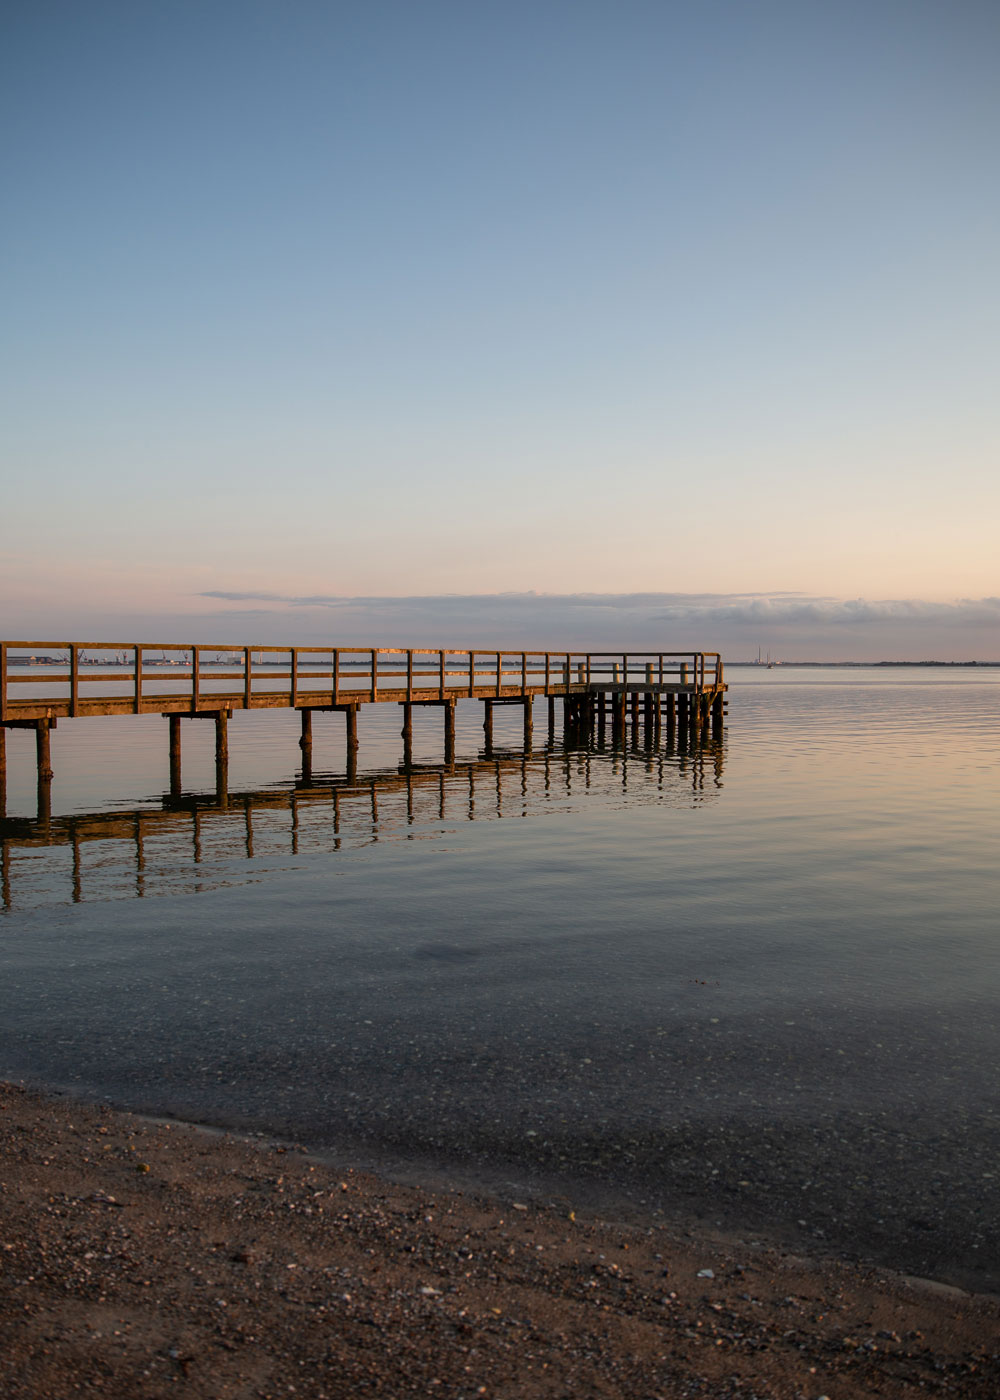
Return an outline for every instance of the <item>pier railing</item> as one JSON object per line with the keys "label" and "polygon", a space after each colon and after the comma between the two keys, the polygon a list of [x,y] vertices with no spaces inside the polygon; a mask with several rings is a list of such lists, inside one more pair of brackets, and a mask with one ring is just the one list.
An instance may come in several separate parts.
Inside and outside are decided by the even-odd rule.
{"label": "pier railing", "polygon": [[724,686],[721,656],[711,652],[642,652],[524,651],[490,648],[441,648],[228,646],[145,643],[2,641],[0,645],[0,722],[45,717],[124,713],[189,712],[281,707],[316,708],[390,702],[441,703],[466,697],[479,699],[571,695],[592,691],[671,690],[696,696],[714,695]]}

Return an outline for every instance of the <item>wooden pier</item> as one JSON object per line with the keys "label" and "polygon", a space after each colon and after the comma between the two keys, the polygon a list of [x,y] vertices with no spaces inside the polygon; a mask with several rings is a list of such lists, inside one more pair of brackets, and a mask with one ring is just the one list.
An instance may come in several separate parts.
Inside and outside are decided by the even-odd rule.
{"label": "wooden pier", "polygon": [[651,737],[699,735],[708,725],[717,737],[723,731],[726,685],[718,652],[564,652],[437,648],[225,646],[143,643],[0,641],[0,815],[6,808],[6,729],[29,729],[35,732],[39,814],[49,807],[53,773],[51,735],[59,720],[115,715],[161,714],[167,721],[171,792],[181,792],[182,719],[211,719],[215,725],[217,794],[224,795],[228,789],[229,719],[239,710],[294,709],[301,715],[300,745],[304,777],[312,771],[312,714],[330,711],[344,713],[348,772],[356,768],[359,710],[366,704],[396,704],[402,708],[403,765],[411,764],[413,706],[438,707],[443,711],[445,762],[454,762],[456,706],[461,699],[482,702],[485,752],[492,750],[494,708],[499,704],[522,707],[525,750],[531,750],[536,699],[546,700],[549,733],[554,729],[557,701],[561,701],[564,732],[602,739],[610,726],[613,742],[624,743],[627,729],[642,726]]}

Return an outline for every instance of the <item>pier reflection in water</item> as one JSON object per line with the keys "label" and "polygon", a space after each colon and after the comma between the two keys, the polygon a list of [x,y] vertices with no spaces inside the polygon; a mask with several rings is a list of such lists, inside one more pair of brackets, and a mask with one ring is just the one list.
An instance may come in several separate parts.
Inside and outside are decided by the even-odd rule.
{"label": "pier reflection in water", "polygon": [[407,765],[339,776],[306,774],[294,785],[220,794],[176,793],[136,808],[53,817],[0,819],[0,897],[6,911],[60,903],[191,893],[262,878],[272,864],[286,870],[288,859],[331,852],[388,839],[415,839],[457,822],[520,817],[580,809],[587,804],[687,806],[709,800],[723,786],[724,740],[691,734],[682,744],[634,742],[629,746],[565,742],[532,752],[493,752],[476,760],[438,765]]}

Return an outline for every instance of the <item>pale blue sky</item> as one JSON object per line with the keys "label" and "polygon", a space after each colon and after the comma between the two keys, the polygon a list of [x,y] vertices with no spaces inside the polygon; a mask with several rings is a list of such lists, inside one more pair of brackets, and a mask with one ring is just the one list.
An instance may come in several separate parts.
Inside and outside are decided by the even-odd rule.
{"label": "pale blue sky", "polygon": [[[0,44],[0,128],[3,132],[3,521],[0,536],[3,632],[122,629],[233,636],[256,624],[281,639],[347,623],[335,609],[268,600],[261,620],[219,594],[288,598],[507,593],[795,595],[937,605],[998,594],[998,194],[1000,7],[993,3],[637,2],[446,3],[436,0],[22,3],[7,5]],[[920,651],[924,637],[888,625],[878,647]],[[1000,655],[991,621],[974,649]],[[478,641],[473,602],[457,641]],[[395,615],[376,608],[357,625],[387,625]],[[974,635],[955,632],[957,654],[969,655]]]}

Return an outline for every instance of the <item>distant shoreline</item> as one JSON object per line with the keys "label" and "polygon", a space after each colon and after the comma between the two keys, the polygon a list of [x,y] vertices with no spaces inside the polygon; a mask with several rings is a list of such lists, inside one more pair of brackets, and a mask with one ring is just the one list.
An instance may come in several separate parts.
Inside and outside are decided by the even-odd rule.
{"label": "distant shoreline", "polygon": [[911,661],[889,660],[869,661],[849,660],[827,661],[801,660],[786,660],[775,662],[769,667],[767,663],[755,661],[739,661],[725,660],[725,666],[745,668],[757,670],[775,669],[779,667],[842,669],[851,668],[975,668],[1000,668],[1000,661],[971,660],[967,661],[919,660]]}

